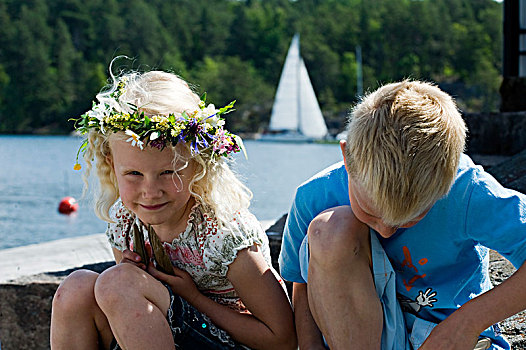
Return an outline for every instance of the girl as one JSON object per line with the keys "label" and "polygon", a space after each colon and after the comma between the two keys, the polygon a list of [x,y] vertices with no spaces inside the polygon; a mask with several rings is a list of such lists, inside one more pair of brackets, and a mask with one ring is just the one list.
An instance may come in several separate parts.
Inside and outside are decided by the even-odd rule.
{"label": "girl", "polygon": [[[296,340],[291,307],[281,280],[271,265],[267,238],[257,220],[248,210],[251,193],[235,176],[226,163],[227,156],[243,148],[241,139],[225,130],[222,115],[231,110],[233,103],[216,111],[214,105],[206,106],[184,81],[170,73],[154,71],[145,73],[131,73],[116,77],[112,75],[113,84],[110,89],[97,95],[98,104],[76,121],[76,128],[82,133],[87,133],[87,138],[81,147],[87,166],[85,183],[93,166],[100,182],[100,193],[96,195],[95,210],[98,216],[109,223],[107,233],[117,264],[100,274],[80,269],[67,277],[56,291],[53,302],[51,326],[51,348],[56,349],[175,349],[199,349],[296,348]],[[75,169],[81,169],[77,161]]]}

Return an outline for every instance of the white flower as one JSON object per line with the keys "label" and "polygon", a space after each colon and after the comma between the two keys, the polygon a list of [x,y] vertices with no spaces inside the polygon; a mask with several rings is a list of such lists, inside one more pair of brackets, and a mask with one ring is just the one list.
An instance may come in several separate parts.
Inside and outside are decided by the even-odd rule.
{"label": "white flower", "polygon": [[99,120],[99,121],[103,120],[105,116],[109,114],[107,110],[104,105],[100,104],[99,104],[95,106],[89,111],[88,110],[88,115],[90,118],[94,118]]}
{"label": "white flower", "polygon": [[131,142],[132,147],[133,146],[137,145],[142,151],[143,149],[143,142],[139,140],[139,135],[138,135],[134,132],[128,129],[125,131],[126,135],[130,136],[130,138],[125,141],[127,142]]}
{"label": "white flower", "polygon": [[155,131],[151,133],[149,139],[153,141],[153,140],[157,139],[160,135],[160,133],[156,131]]}
{"label": "white flower", "polygon": [[102,121],[101,119],[99,122],[100,129],[102,134],[105,134],[104,123],[103,119]]}
{"label": "white flower", "polygon": [[204,116],[207,117],[211,116],[215,114],[216,114],[217,110],[215,108],[214,104],[209,104],[207,107],[202,110]]}
{"label": "white flower", "polygon": [[221,119],[217,113],[220,110],[216,110],[214,105],[213,104],[209,104],[205,109],[203,109],[202,113],[205,120],[207,129],[208,129],[208,127],[218,128],[224,126],[225,122],[223,119]]}
{"label": "white flower", "polygon": [[[91,110],[87,112],[89,118],[93,118],[99,120],[100,129],[103,134],[105,134],[104,124],[104,120],[106,116],[110,115],[110,111],[106,107],[104,104],[100,103],[99,104],[94,106]],[[90,126],[94,124],[94,122],[90,122]]]}
{"label": "white flower", "polygon": [[218,128],[222,127],[225,123],[225,121],[218,116],[216,115],[212,117],[208,117],[210,118],[206,119],[206,123],[211,127]]}

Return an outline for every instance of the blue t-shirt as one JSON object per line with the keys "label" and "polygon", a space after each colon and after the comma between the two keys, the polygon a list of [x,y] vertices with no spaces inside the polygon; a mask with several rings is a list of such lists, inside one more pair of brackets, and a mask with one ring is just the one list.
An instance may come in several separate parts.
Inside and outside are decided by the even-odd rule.
{"label": "blue t-shirt", "polygon": [[[399,230],[389,239],[378,237],[395,270],[398,298],[406,317],[406,325],[409,333],[417,319],[439,323],[466,302],[491,288],[488,269],[489,259],[489,248],[496,250],[518,268],[526,261],[526,195],[503,187],[479,166],[475,165],[468,156],[462,154],[456,179],[448,195],[438,201],[421,221],[413,227]],[[347,172],[341,162],[316,175],[297,188],[295,199],[286,222],[279,261],[282,278],[293,282],[306,283],[302,277],[298,260],[298,251],[311,220],[322,211],[328,208],[341,205],[349,205]],[[491,328],[482,333],[504,348],[510,348],[500,336],[498,330]]]}

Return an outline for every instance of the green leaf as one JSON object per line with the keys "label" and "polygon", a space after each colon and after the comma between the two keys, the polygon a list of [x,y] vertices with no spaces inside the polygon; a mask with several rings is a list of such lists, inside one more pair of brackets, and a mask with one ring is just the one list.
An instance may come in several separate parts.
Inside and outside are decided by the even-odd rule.
{"label": "green leaf", "polygon": [[230,113],[231,112],[235,110],[233,109],[232,109],[236,101],[237,100],[234,100],[227,105],[219,109],[218,115]]}

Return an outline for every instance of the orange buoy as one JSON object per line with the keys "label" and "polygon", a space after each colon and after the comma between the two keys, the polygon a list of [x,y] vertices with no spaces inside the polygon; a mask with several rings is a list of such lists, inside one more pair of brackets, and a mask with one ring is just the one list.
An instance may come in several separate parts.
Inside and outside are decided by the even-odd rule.
{"label": "orange buoy", "polygon": [[78,204],[75,198],[67,196],[62,199],[59,204],[58,209],[59,213],[68,215],[78,210],[79,205]]}

